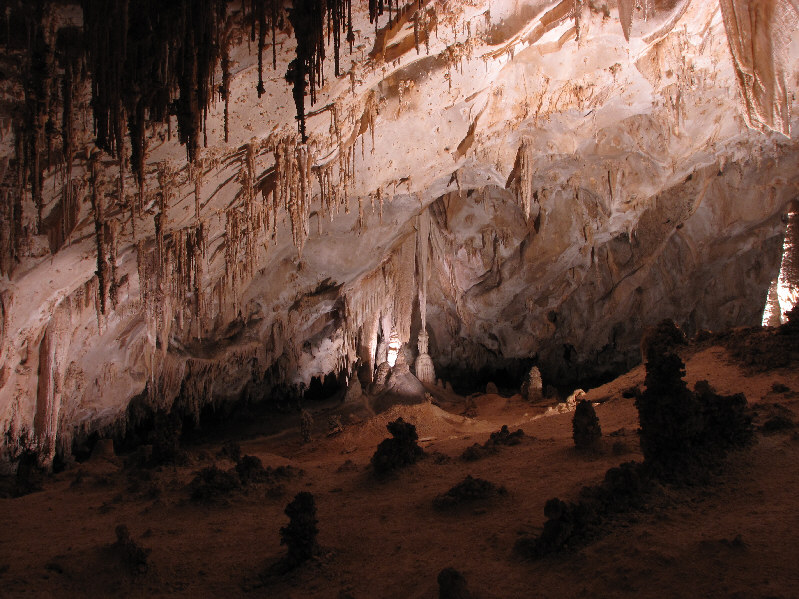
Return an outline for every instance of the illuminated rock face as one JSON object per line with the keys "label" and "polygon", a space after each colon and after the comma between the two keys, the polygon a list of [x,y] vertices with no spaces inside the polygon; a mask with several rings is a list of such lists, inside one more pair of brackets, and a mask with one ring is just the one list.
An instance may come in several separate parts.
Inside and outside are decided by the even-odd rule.
{"label": "illuminated rock face", "polygon": [[[784,231],[782,217],[799,181],[795,92],[799,82],[796,2],[653,0],[643,2],[444,0],[411,3],[408,10],[370,25],[366,2],[354,1],[352,49],[342,41],[339,79],[328,51],[325,81],[305,103],[307,143],[296,132],[296,100],[284,76],[295,56],[293,39],[277,27],[274,71],[270,31],[263,41],[261,77],[255,47],[248,51],[249,23],[234,3],[226,7],[223,48],[215,82],[221,89],[202,124],[186,118],[180,103],[170,128],[127,115],[132,137],[122,134],[123,163],[92,145],[91,87],[78,58],[55,56],[48,88],[55,133],[35,119],[3,131],[0,237],[0,421],[7,460],[25,444],[40,450],[44,462],[69,449],[74,436],[96,429],[122,433],[130,398],[197,417],[205,404],[270,398],[327,373],[346,370],[370,384],[393,332],[403,348],[416,347],[419,330],[429,331],[429,352],[437,372],[499,367],[513,360],[536,360],[546,381],[573,380],[613,371],[635,361],[641,328],[671,316],[687,330],[759,323],[771,281],[777,277]],[[42,47],[53,44],[51,32],[79,30],[84,20],[80,7],[60,3],[43,11]],[[20,85],[3,86],[3,128],[24,104]],[[180,115],[191,134],[191,165],[177,135]]]}

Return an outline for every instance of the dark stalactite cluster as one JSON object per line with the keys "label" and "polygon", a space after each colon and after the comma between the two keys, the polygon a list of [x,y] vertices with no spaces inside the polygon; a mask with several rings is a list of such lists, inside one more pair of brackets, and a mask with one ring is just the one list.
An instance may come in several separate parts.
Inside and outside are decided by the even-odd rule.
{"label": "dark stalactite cluster", "polygon": [[[352,24],[352,0],[294,0],[293,7],[287,12],[297,41],[296,57],[290,64],[285,79],[292,85],[299,129],[303,142],[307,141],[304,104],[306,95],[310,95],[312,105],[316,100],[316,88],[324,84],[325,36],[325,24],[327,24],[327,43],[332,39],[334,55],[334,73],[336,77],[341,76],[340,57],[341,34],[346,33],[346,40],[351,51],[355,40]],[[379,1],[379,6],[370,0],[370,21],[375,22],[377,15],[383,13],[383,0]],[[389,12],[394,8],[394,0],[388,0]]]}
{"label": "dark stalactite cluster", "polygon": [[[18,262],[30,253],[28,248],[34,235],[46,235],[53,254],[67,242],[80,217],[85,191],[72,177],[73,163],[79,159],[80,111],[86,108],[85,92],[89,91],[95,144],[115,160],[119,170],[114,195],[95,199],[106,206],[92,206],[115,216],[122,207],[130,214],[134,240],[136,218],[140,217],[145,203],[147,143],[153,125],[165,125],[171,137],[173,116],[177,122],[177,135],[190,163],[202,173],[201,147],[207,144],[206,123],[209,105],[218,99],[224,101],[224,137],[227,142],[233,34],[237,25],[248,27],[251,41],[258,41],[258,97],[265,93],[263,54],[271,40],[273,68],[277,68],[277,30],[295,35],[297,56],[290,64],[285,77],[292,86],[302,143],[306,142],[305,97],[309,94],[312,105],[323,82],[326,45],[332,43],[335,76],[341,76],[340,46],[344,40],[351,49],[355,40],[352,19],[352,0],[245,0],[239,5],[226,0],[79,0],[83,23],[54,28],[49,22],[57,4],[51,0],[10,0],[3,14],[0,41],[10,60],[16,60],[23,93],[15,112],[16,158],[3,165],[0,195],[0,274],[10,274]],[[61,168],[61,188],[54,203],[46,205],[43,193],[45,174]],[[387,10],[390,21],[400,11],[400,0],[375,0],[368,5],[372,23]],[[126,194],[126,176],[134,177],[138,193]],[[100,266],[107,260],[98,255],[98,279],[108,284]],[[101,313],[105,312],[105,289],[101,284]],[[99,223],[103,230],[121,223]]]}
{"label": "dark stalactite cluster", "polygon": [[131,161],[140,186],[144,175],[146,124],[157,122],[168,123],[171,115],[177,116],[179,141],[186,146],[188,159],[193,160],[201,143],[205,143],[205,124],[208,107],[213,100],[214,76],[227,43],[225,39],[227,0],[185,0],[165,2],[154,0],[83,0],[86,52],[92,77],[92,98],[97,145],[114,156],[123,152],[125,120],[127,114],[127,130],[131,143]]}

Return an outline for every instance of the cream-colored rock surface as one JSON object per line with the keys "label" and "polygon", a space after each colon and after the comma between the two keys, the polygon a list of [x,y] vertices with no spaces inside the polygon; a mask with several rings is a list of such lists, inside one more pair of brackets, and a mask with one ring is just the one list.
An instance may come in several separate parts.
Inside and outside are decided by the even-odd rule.
{"label": "cream-colored rock surface", "polygon": [[[799,85],[799,8],[794,0],[649,0],[645,2],[446,0],[415,3],[389,27],[386,19],[370,25],[365,2],[353,1],[354,51],[342,46],[342,77],[335,78],[331,67],[312,107],[306,98],[308,144],[297,138],[292,94],[283,77],[294,52],[294,40],[278,31],[277,68],[265,67],[265,94],[257,95],[257,59],[241,30],[230,47],[229,138],[224,142],[224,101],[211,105],[206,122],[207,143],[193,165],[167,127],[150,127],[142,197],[132,173],[92,144],[89,83],[75,99],[77,150],[68,175],[56,164],[44,171],[41,207],[16,184],[16,137],[11,114],[2,114],[2,226],[0,230],[0,415],[5,461],[23,446],[36,447],[46,464],[88,431],[123,432],[131,398],[198,418],[203,405],[269,398],[331,372],[346,371],[368,385],[390,342],[413,348],[426,320],[430,356],[440,377],[457,381],[458,372],[501,367],[519,360],[536,361],[546,382],[583,380],[632,364],[642,328],[670,316],[688,331],[759,324],[770,285],[779,272],[785,213],[799,186],[796,89]],[[53,30],[83,23],[80,8],[62,3],[45,11]],[[22,100],[12,75],[1,91],[5,107]],[[227,19],[235,27],[236,7],[231,4]]]}

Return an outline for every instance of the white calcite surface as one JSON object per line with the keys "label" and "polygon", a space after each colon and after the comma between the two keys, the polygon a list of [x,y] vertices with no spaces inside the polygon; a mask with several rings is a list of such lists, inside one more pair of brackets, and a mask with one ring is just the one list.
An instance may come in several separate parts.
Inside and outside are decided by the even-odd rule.
{"label": "white calcite surface", "polygon": [[[796,90],[799,86],[799,8],[794,0],[618,0],[428,0],[387,26],[369,24],[365,1],[353,0],[356,40],[352,54],[342,46],[343,77],[328,76],[313,106],[307,101],[309,142],[303,145],[296,134],[293,98],[284,78],[295,44],[287,33],[278,33],[277,70],[266,69],[266,94],[256,97],[257,60],[242,31],[232,49],[229,142],[223,140],[223,102],[212,105],[207,118],[207,144],[194,165],[164,126],[149,131],[143,205],[131,211],[139,190],[128,172],[120,194],[118,163],[93,147],[88,85],[78,101],[80,150],[70,174],[76,197],[66,207],[63,167],[45,171],[43,213],[51,238],[35,227],[35,207],[23,197],[25,241],[0,280],[0,419],[6,461],[25,445],[40,451],[45,464],[88,430],[122,431],[131,398],[198,418],[203,406],[241,400],[260,400],[342,370],[368,384],[392,333],[414,359],[423,311],[435,373],[499,367],[514,360],[535,360],[547,382],[574,381],[633,364],[642,328],[670,316],[690,332],[760,323],[770,283],[778,276],[788,203],[798,195],[799,156]],[[101,198],[111,293],[102,314],[92,193]],[[7,202],[13,193],[14,129],[4,117],[1,170]],[[49,16],[56,25],[82,22],[79,8],[61,6]],[[414,16],[427,27],[428,43],[414,44]],[[19,98],[19,89],[7,84],[1,92],[10,103]],[[51,242],[57,228],[64,241]]]}

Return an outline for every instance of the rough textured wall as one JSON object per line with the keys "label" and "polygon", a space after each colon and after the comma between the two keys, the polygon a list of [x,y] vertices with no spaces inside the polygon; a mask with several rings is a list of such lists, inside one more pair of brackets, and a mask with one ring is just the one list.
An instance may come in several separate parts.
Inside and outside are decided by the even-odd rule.
{"label": "rough textured wall", "polygon": [[[202,406],[275,396],[278,387],[307,384],[313,376],[341,370],[368,378],[392,332],[415,349],[420,320],[418,294],[427,273],[426,313],[433,363],[474,369],[516,358],[538,360],[547,378],[564,381],[599,374],[635,360],[640,328],[669,315],[691,330],[757,323],[779,263],[784,213],[799,184],[795,113],[799,66],[794,2],[651,0],[645,2],[428,0],[370,25],[365,3],[353,2],[353,52],[342,42],[338,79],[330,51],[314,105],[305,98],[306,144],[295,127],[296,97],[284,79],[297,46],[285,23],[275,29],[275,69],[271,69],[271,32],[250,43],[251,19],[237,3],[227,4],[218,21],[198,23],[223,33],[225,67],[215,75],[218,88],[202,122],[189,94],[153,123],[133,105],[118,106],[129,129],[97,147],[91,107],[93,64],[59,51],[59,41],[84,27],[81,6],[43,2],[33,64],[37,89],[26,88],[15,49],[2,57],[4,71],[12,74],[3,85],[0,256],[0,418],[7,458],[27,443],[49,460],[58,448],[67,451],[74,434],[123,422],[129,400],[142,394],[150,404],[198,415]],[[422,211],[429,211],[430,231],[417,225]],[[191,162],[187,164],[186,134],[191,131]],[[429,268],[419,268],[419,256],[429,256]]]}

